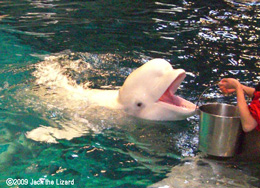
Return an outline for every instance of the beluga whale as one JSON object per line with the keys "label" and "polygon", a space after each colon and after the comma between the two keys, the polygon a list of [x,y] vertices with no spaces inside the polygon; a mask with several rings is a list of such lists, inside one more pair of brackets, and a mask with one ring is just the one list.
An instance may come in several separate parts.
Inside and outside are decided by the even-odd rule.
{"label": "beluga whale", "polygon": [[[76,84],[72,84],[65,75],[61,74],[61,68],[54,61],[47,64],[41,63],[34,75],[37,79],[36,80],[37,85],[45,85],[46,88],[62,88],[62,92],[59,90],[55,90],[55,96],[43,94],[43,96],[53,96],[53,101],[61,103],[62,107],[66,109],[70,108],[78,114],[89,110],[91,105],[118,111],[123,112],[127,115],[142,119],[160,121],[168,121],[183,120],[195,114],[196,105],[191,102],[180,97],[175,94],[180,85],[187,75],[183,69],[173,69],[172,65],[167,61],[163,59],[154,59],[145,63],[141,66],[133,71],[126,79],[122,86],[118,89],[114,89],[110,90],[106,89],[96,89],[84,88]],[[81,136],[85,130],[84,124],[88,124],[88,119],[80,118],[81,126],[77,126],[79,121],[73,121],[64,126],[52,127],[41,126],[27,133],[26,136],[34,140],[39,141],[56,142],[55,139],[65,139],[69,140],[75,137]],[[101,113],[100,118],[101,120],[103,118]]]}
{"label": "beluga whale", "polygon": [[123,85],[118,92],[117,96],[117,100],[126,113],[143,119],[163,121],[170,121],[181,120],[185,119],[190,116],[194,115],[196,106],[192,103],[174,94],[186,76],[184,69],[173,69],[170,63],[163,59],[155,59],[146,63],[134,71],[128,76]]}
{"label": "beluga whale", "polygon": [[[142,119],[162,121],[169,121],[182,120],[194,114],[195,112],[196,105],[180,97],[175,95],[175,93],[186,76],[184,69],[174,69],[170,63],[163,59],[153,59],[135,70],[127,77],[122,87],[118,90],[90,89],[83,90],[82,96],[88,99],[88,103],[94,105],[101,106],[112,109],[118,109],[122,110],[128,114]],[[69,86],[65,86],[69,90],[73,87]]]}

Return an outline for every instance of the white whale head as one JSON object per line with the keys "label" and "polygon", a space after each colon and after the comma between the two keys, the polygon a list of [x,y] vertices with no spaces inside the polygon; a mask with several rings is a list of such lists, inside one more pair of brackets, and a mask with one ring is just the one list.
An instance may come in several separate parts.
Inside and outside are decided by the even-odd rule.
{"label": "white whale head", "polygon": [[179,86],[186,76],[184,69],[173,69],[170,63],[162,59],[155,59],[146,63],[142,66],[137,69],[132,73],[128,76],[122,87],[119,91],[118,102],[122,105],[124,110],[129,114],[140,118],[152,120],[164,120],[168,121],[177,120],[182,120],[190,116],[194,115],[195,111],[196,105],[182,98],[175,95],[175,93]]}

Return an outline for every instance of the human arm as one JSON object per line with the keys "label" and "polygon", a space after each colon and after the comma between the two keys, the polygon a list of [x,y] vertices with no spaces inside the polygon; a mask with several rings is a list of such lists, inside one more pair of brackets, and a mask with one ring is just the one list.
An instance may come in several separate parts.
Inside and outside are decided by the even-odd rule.
{"label": "human arm", "polygon": [[243,92],[247,95],[252,98],[254,94],[255,90],[255,88],[249,87],[242,84],[240,84],[242,87]]}
{"label": "human arm", "polygon": [[219,86],[222,92],[225,93],[231,93],[236,92],[237,98],[237,104],[240,114],[241,121],[242,127],[244,132],[248,132],[254,129],[258,124],[257,122],[251,114],[249,110],[248,106],[245,99],[244,93],[245,93],[249,96],[253,96],[253,94],[255,90],[254,88],[251,88],[241,84],[238,80],[230,78],[225,78],[220,81]]}
{"label": "human arm", "polygon": [[257,122],[251,114],[250,112],[244,96],[244,92],[243,87],[240,83],[236,88],[237,101],[237,105],[239,109],[241,122],[242,126],[244,132],[249,132],[256,128],[256,127],[258,124]]}
{"label": "human arm", "polygon": [[225,94],[229,94],[235,92],[236,92],[236,86],[237,82],[241,85],[243,92],[250,97],[253,97],[254,91],[255,93],[255,88],[249,87],[244,85],[240,83],[235,79],[231,78],[226,78],[222,79],[219,83],[220,90]]}

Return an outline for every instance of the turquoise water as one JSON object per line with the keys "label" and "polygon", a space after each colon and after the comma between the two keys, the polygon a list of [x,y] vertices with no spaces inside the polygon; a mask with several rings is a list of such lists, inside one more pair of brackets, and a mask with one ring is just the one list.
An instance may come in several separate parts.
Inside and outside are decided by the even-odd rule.
{"label": "turquoise water", "polygon": [[[86,68],[75,73],[70,66],[65,74],[75,80],[79,84],[91,82],[90,87],[97,88],[104,86],[114,87],[120,86],[131,71],[150,59],[158,57],[167,59],[176,68],[184,68],[187,72],[187,76],[178,94],[195,103],[199,94],[211,83],[226,77],[236,77],[252,87],[259,81],[259,2],[225,1],[161,1],[101,1],[29,0],[2,0],[0,4],[0,169],[0,186],[5,187],[7,178],[34,180],[74,180],[74,185],[69,187],[146,187],[164,179],[173,167],[180,164],[182,158],[195,156],[197,152],[198,134],[198,117],[194,116],[183,121],[171,122],[150,122],[122,116],[116,112],[111,112],[105,109],[90,109],[84,114],[75,106],[63,106],[53,92],[43,98],[33,75],[36,65],[50,55],[61,58],[65,65],[69,67],[69,59],[86,61],[94,67],[91,73]],[[59,127],[64,125],[91,126],[85,134],[71,140],[60,139],[57,144],[40,143],[26,138],[25,133],[41,126]],[[247,183],[252,186],[259,186],[259,164],[232,163],[239,171],[257,179]],[[225,101],[226,99],[219,94],[216,88],[212,88],[207,96],[208,101]],[[88,125],[73,117],[78,116],[88,121]],[[59,187],[57,182],[49,187]],[[231,187],[236,185],[229,182]],[[230,100],[236,101],[232,96]]]}

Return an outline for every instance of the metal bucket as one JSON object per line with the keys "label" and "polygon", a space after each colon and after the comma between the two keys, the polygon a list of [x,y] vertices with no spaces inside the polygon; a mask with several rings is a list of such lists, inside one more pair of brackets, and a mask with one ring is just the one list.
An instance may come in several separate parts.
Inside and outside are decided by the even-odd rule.
{"label": "metal bucket", "polygon": [[211,104],[206,104],[199,107],[200,113],[200,119],[199,142],[199,150],[210,155],[221,157],[232,157],[236,152],[238,148],[239,144],[240,137],[242,130],[240,119],[239,112],[237,107],[232,105],[215,103],[209,103]]}

